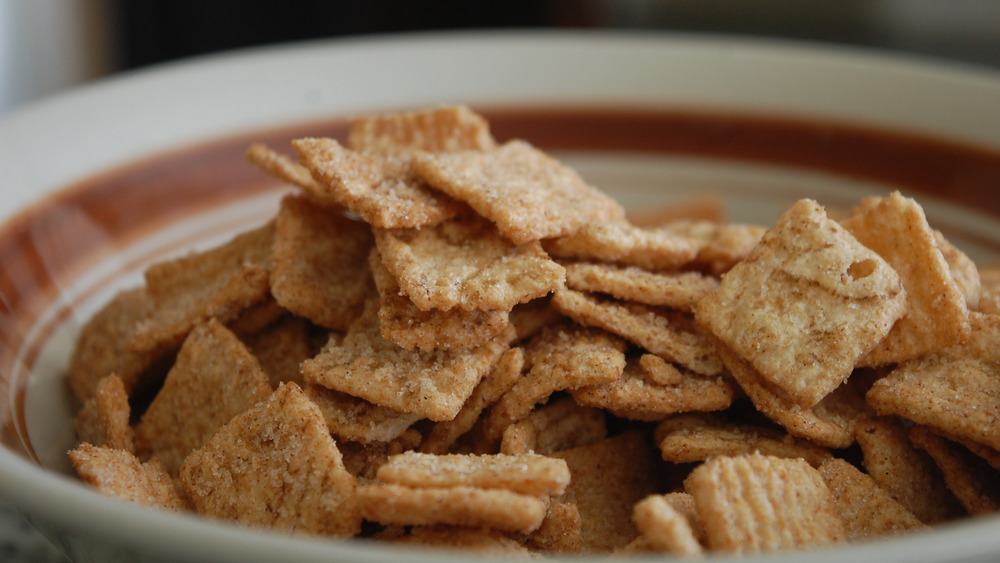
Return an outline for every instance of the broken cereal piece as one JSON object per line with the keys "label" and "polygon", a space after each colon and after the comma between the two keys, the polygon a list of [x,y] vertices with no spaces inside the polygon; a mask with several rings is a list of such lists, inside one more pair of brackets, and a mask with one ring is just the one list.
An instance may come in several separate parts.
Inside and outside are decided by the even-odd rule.
{"label": "broken cereal piece", "polygon": [[135,455],[130,452],[105,446],[97,446],[83,442],[68,453],[75,470],[82,480],[104,494],[130,502],[135,502],[152,507],[179,511],[187,508],[186,504],[178,492],[171,478],[161,464],[155,459],[143,464]]}
{"label": "broken cereal piece", "polygon": [[853,370],[858,359],[884,338],[894,323],[906,310],[906,293],[897,274],[882,258],[862,245],[839,224],[827,218],[823,209],[813,200],[801,200],[790,208],[766,234],[748,257],[725,275],[718,290],[699,302],[696,318],[739,356],[750,362],[763,378],[783,391],[803,408],[811,407],[844,382]]}
{"label": "broken cereal piece", "polygon": [[97,446],[103,446],[135,453],[133,429],[130,425],[131,410],[122,380],[116,375],[112,374],[99,381],[93,395],[83,404],[76,417],[74,422],[79,442],[85,442]]}
{"label": "broken cereal piece", "polygon": [[917,530],[924,530],[928,527],[884,490],[870,477],[843,459],[834,458],[819,466],[819,471],[831,492],[837,514],[844,523],[847,540],[852,541],[866,539],[889,534],[895,534]]}
{"label": "broken cereal piece", "polygon": [[360,531],[361,517],[355,494],[356,482],[344,467],[341,455],[329,433],[321,413],[296,384],[288,383],[278,388],[263,402],[233,419],[216,433],[205,445],[189,455],[180,469],[180,480],[199,514],[280,530],[346,537],[355,535]]}
{"label": "broken cereal piece", "polygon": [[625,212],[617,202],[587,184],[576,172],[524,141],[513,140],[491,150],[450,153],[421,153],[414,158],[413,167],[431,186],[467,203],[481,215],[492,221],[503,234],[517,245],[571,233],[593,222],[622,219]]}
{"label": "broken cereal piece", "polygon": [[653,550],[674,554],[688,556],[694,556],[701,555],[704,550],[696,538],[687,518],[679,512],[661,495],[651,495],[636,503],[633,510],[633,520],[637,528]]}
{"label": "broken cereal piece", "polygon": [[753,454],[744,456],[722,456],[713,458],[695,468],[685,481],[685,490],[694,497],[697,512],[706,529],[708,545],[711,549],[742,554],[768,553],[779,549],[816,547],[839,543],[846,539],[843,523],[836,514],[831,494],[819,472],[803,460]]}

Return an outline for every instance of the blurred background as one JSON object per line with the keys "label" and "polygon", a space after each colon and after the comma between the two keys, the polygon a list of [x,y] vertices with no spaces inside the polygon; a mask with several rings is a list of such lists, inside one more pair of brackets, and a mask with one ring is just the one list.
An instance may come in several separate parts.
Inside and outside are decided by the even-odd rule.
{"label": "blurred background", "polygon": [[206,53],[280,42],[370,34],[431,30],[503,28],[601,28],[719,33],[799,39],[900,51],[1000,69],[1000,0],[457,0],[266,0],[251,2],[233,0],[0,0],[0,113],[74,85],[117,72]]}

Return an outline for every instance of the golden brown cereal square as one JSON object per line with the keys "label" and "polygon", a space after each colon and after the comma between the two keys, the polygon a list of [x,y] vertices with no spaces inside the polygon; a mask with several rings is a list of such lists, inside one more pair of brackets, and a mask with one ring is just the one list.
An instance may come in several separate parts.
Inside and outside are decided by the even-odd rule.
{"label": "golden brown cereal square", "polygon": [[445,454],[441,455],[416,452],[405,452],[392,457],[378,469],[377,480],[384,483],[420,488],[444,488],[464,486],[486,489],[501,489],[537,497],[562,495],[570,481],[570,471],[564,460],[536,454],[505,455]]}
{"label": "golden brown cereal square", "polygon": [[653,306],[662,306],[689,312],[699,300],[718,286],[717,279],[695,271],[677,272],[653,272],[633,266],[624,267],[611,264],[580,262],[564,263],[566,270],[566,287],[577,291],[608,294],[616,298]]}
{"label": "golden brown cereal square", "polygon": [[581,518],[581,539],[583,553],[604,552],[625,546],[639,535],[631,519],[634,504],[649,495],[658,492],[661,485],[659,480],[660,466],[648,436],[640,430],[630,430],[616,436],[588,445],[552,453],[553,457],[564,459],[570,468],[571,483],[560,500],[575,503]]}
{"label": "golden brown cereal square", "polygon": [[382,336],[407,350],[460,350],[474,348],[484,344],[504,331],[509,323],[509,312],[505,310],[493,310],[453,308],[447,311],[439,309],[420,310],[411,299],[401,292],[395,277],[385,268],[377,248],[373,248],[369,258],[369,265],[379,296],[380,307],[378,313]]}
{"label": "golden brown cereal square", "polygon": [[570,233],[592,222],[624,218],[624,211],[617,202],[587,184],[576,172],[524,141],[513,140],[491,150],[451,153],[419,154],[414,158],[413,169],[433,187],[467,203],[480,214],[496,224],[500,231],[514,243],[520,244]]}
{"label": "golden brown cereal square", "polygon": [[829,449],[817,445],[808,440],[794,438],[781,429],[757,424],[734,422],[724,415],[715,413],[691,413],[672,416],[659,424],[656,430],[656,439],[663,458],[667,461],[675,463],[686,463],[699,462],[718,455],[732,456],[757,453],[779,457],[802,458],[816,468],[833,457]]}
{"label": "golden brown cereal square", "polygon": [[365,400],[313,384],[306,384],[304,390],[308,398],[314,402],[323,414],[330,433],[339,440],[355,442],[366,444],[374,441],[389,442],[399,437],[418,419],[417,415],[401,412],[385,407],[373,404]]}
{"label": "golden brown cereal square", "polygon": [[550,259],[537,241],[516,245],[501,235],[491,223],[475,215],[467,215],[443,222],[435,226],[416,229],[375,230],[375,240],[384,265],[397,281],[401,290],[421,310],[437,309],[448,310],[453,308],[510,311],[514,305],[547,295],[564,284],[565,269]]}
{"label": "golden brown cereal square", "polygon": [[867,400],[881,414],[893,414],[902,416],[919,424],[935,427],[957,438],[983,444],[995,449],[1000,449],[1000,316],[975,313],[972,317],[972,332],[965,343],[947,348],[901,364],[887,376],[877,381],[867,393]]}
{"label": "golden brown cereal square", "polygon": [[581,406],[571,397],[560,397],[532,410],[526,417],[510,425],[503,431],[500,449],[501,453],[515,454],[532,452],[545,455],[558,451],[587,445],[605,439],[608,433],[606,415],[601,409]]}
{"label": "golden brown cereal square", "polygon": [[344,467],[341,455],[328,431],[321,413],[296,384],[288,383],[281,386],[260,404],[236,417],[222,428],[201,448],[191,453],[181,468],[180,480],[199,514],[274,529],[337,536],[353,536],[360,531],[361,517],[355,494],[356,482]]}
{"label": "golden brown cereal square", "polygon": [[751,363],[765,379],[781,389],[805,409],[813,406],[847,379],[859,358],[881,341],[906,308],[906,293],[896,273],[881,257],[863,246],[841,226],[827,217],[822,207],[812,200],[800,200],[792,206],[764,236],[748,257],[723,276],[719,289],[698,303],[697,319],[737,354]]}
{"label": "golden brown cereal square", "polygon": [[581,259],[613,263],[623,266],[637,267],[652,271],[673,270],[688,264],[697,255],[697,248],[689,237],[678,235],[666,229],[644,229],[623,221],[590,222],[565,235],[544,241],[545,248],[551,255],[565,259]]}
{"label": "golden brown cereal square", "polygon": [[844,524],[846,534],[849,541],[861,540],[889,534],[896,534],[909,531],[927,529],[927,526],[883,489],[870,477],[843,459],[834,458],[821,465],[818,469],[831,492],[836,512]]}
{"label": "golden brown cereal square", "polygon": [[846,539],[843,523],[836,514],[830,491],[818,471],[803,460],[753,454],[742,456],[721,456],[713,458],[695,468],[685,481],[685,490],[694,497],[697,512],[705,527],[709,548],[741,554],[769,553],[780,549],[817,547],[839,543]]}
{"label": "golden brown cereal square", "polygon": [[487,150],[495,147],[496,143],[491,135],[488,121],[465,105],[455,105],[412,111],[356,116],[349,119],[348,146],[353,150],[364,153],[391,156],[398,156],[417,151],[424,151],[433,153],[472,150]]}
{"label": "golden brown cereal square", "polygon": [[200,447],[220,428],[232,418],[267,397],[271,391],[269,380],[256,359],[241,341],[218,321],[211,319],[205,323],[196,326],[184,343],[162,387],[143,415],[135,430],[136,450],[141,458],[155,456],[161,460],[169,473],[175,474],[188,453]]}
{"label": "golden brown cereal square", "polygon": [[906,292],[908,309],[881,343],[871,350],[862,361],[865,365],[882,365],[900,362],[961,342],[969,332],[969,313],[965,297],[952,275],[949,265],[941,251],[937,239],[918,203],[896,191],[886,197],[863,204],[857,212],[842,224],[860,242],[878,253],[898,273]]}
{"label": "golden brown cereal square", "polygon": [[1000,510],[1000,472],[960,444],[938,435],[928,428],[920,425],[911,428],[910,438],[914,445],[928,453],[940,469],[948,487],[969,514],[974,516],[994,513]]}
{"label": "golden brown cereal square", "polygon": [[718,375],[722,370],[722,365],[717,355],[711,338],[687,316],[679,312],[627,302],[622,302],[609,298],[568,289],[562,289],[555,292],[552,302],[556,309],[582,325],[598,327],[620,336],[649,352],[703,375]]}
{"label": "golden brown cereal square", "polygon": [[130,423],[131,409],[128,396],[122,381],[117,375],[112,374],[99,381],[93,395],[83,404],[74,421],[79,442],[86,442],[96,446],[105,446],[134,453],[134,435]]}
{"label": "golden brown cereal square", "polygon": [[911,443],[908,429],[894,417],[879,417],[860,421],[855,428],[856,439],[863,456],[863,464],[866,472],[878,485],[923,522],[931,525],[954,519],[965,512],[954,496],[947,488],[942,475],[932,458]]}
{"label": "golden brown cereal square", "polygon": [[318,199],[336,203],[349,209],[370,225],[380,228],[412,228],[434,224],[467,210],[466,206],[453,200],[446,195],[431,189],[420,179],[410,173],[408,159],[392,160],[375,155],[363,154],[343,147],[333,138],[304,138],[295,140],[291,143],[299,155],[300,163],[309,170],[316,181],[315,191],[307,192]]}
{"label": "golden brown cereal square", "polygon": [[698,541],[687,518],[673,507],[662,495],[651,495],[636,503],[633,510],[633,520],[637,528],[653,550],[674,554],[688,556],[694,556],[701,555],[704,551],[702,546]]}
{"label": "golden brown cereal square", "polygon": [[135,455],[127,451],[104,446],[97,446],[84,442],[69,452],[69,456],[75,470],[82,480],[103,493],[130,502],[135,502],[152,507],[173,510],[184,510],[187,506],[167,472],[157,460],[142,463]]}
{"label": "golden brown cereal square", "polygon": [[488,373],[499,358],[509,347],[512,328],[477,348],[459,351],[408,351],[382,337],[378,319],[378,298],[368,301],[362,315],[351,327],[342,339],[334,339],[315,357],[304,362],[301,369],[306,382],[336,390],[400,412],[406,412],[436,421],[451,420],[456,416],[481,379]]}
{"label": "golden brown cereal square", "polygon": [[368,255],[373,243],[369,226],[346,216],[341,209],[323,206],[300,196],[286,196],[281,203],[276,222],[270,290],[277,303],[292,313],[308,319],[317,325],[336,330],[345,330],[360,313],[365,299],[370,289],[371,277],[366,268]]}
{"label": "golden brown cereal square", "polygon": [[678,382],[667,385],[658,384],[649,377],[639,364],[639,357],[633,356],[628,359],[622,375],[616,381],[574,389],[569,392],[578,404],[603,409],[621,418],[648,421],[660,420],[673,413],[699,411],[713,411],[727,409],[732,402],[734,391],[728,380],[720,376],[704,377],[675,368]]}

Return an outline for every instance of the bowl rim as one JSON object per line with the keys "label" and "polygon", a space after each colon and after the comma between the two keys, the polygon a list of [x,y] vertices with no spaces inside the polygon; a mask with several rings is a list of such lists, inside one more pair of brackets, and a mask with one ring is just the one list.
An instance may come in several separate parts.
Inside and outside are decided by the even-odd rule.
{"label": "bowl rim", "polygon": [[[167,134],[132,132],[117,141],[128,148],[83,150],[61,170],[23,175],[12,167],[17,158],[28,158],[28,168],[39,164],[29,155],[48,139],[37,130],[40,124],[60,123],[92,106],[147,95],[177,80],[205,80],[208,88],[222,88],[226,82],[246,78],[262,65],[273,67],[292,60],[313,62],[330,57],[339,65],[354,58],[369,61],[416,53],[442,57],[458,49],[464,58],[506,53],[504,61],[542,48],[549,55],[581,52],[612,57],[643,56],[655,61],[658,53],[730,61],[730,71],[741,65],[774,62],[774,73],[805,72],[818,63],[838,76],[854,75],[883,84],[887,80],[955,86],[964,104],[961,115],[968,120],[989,108],[1000,109],[1000,71],[863,48],[783,40],[698,34],[672,34],[640,32],[519,30],[488,32],[441,32],[312,41],[216,54],[117,75],[23,107],[0,119],[0,154],[9,149],[8,157],[0,157],[0,178],[19,178],[32,188],[21,191],[0,210],[0,223],[39,201],[40,197],[74,181],[114,166],[192,142],[333,115],[392,105],[389,99],[356,97],[338,111],[337,100],[309,98],[308,93],[287,107],[247,120],[249,108],[281,98],[273,87],[226,115],[179,127]],[[261,557],[305,559],[337,555],[359,561],[385,561],[386,551],[368,549],[363,543],[295,537],[212,522],[194,516],[162,513],[106,498],[67,476],[44,470],[0,446],[0,495],[39,527],[53,526],[72,533],[113,539],[129,549],[151,548],[189,557],[236,561]],[[999,517],[986,517],[903,539],[896,538],[809,553],[815,562],[854,556],[892,561],[912,561],[914,553],[946,559],[1000,553]],[[879,113],[882,105],[864,105],[872,98],[858,92],[859,110],[845,118],[895,129],[916,128],[1000,152],[1000,127],[976,126],[974,134],[933,115],[915,126],[903,117],[915,107],[933,106],[942,91],[931,88],[917,93],[919,100],[891,114]],[[563,86],[525,96],[509,89],[449,101],[479,104],[501,101],[543,101],[555,98]],[[827,101],[821,98],[790,105],[762,99],[750,99],[749,109],[765,112],[779,108],[787,115],[806,115]],[[598,103],[656,104],[656,96],[630,97],[620,88],[610,87],[596,95]],[[413,561],[466,560],[464,555],[405,551]],[[113,133],[127,130],[134,103],[124,116],[108,120]],[[691,99],[681,87],[670,102],[710,105],[716,100]],[[174,102],[178,105],[152,121],[168,119],[170,112],[192,101],[191,93]],[[94,122],[88,120],[68,125],[72,137]],[[53,150],[69,154],[73,143],[60,139]],[[768,561],[803,557],[800,553],[767,556]],[[414,106],[431,102],[431,94],[421,92]],[[786,93],[793,97],[803,95],[795,90]],[[811,91],[817,85],[798,85]],[[529,65],[528,75],[539,68]]]}

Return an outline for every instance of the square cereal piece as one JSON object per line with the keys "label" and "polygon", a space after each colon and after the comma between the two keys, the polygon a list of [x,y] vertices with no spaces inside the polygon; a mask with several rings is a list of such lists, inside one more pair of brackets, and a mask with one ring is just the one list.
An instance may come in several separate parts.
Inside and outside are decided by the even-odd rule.
{"label": "square cereal piece", "polygon": [[638,430],[629,430],[621,434],[585,446],[554,452],[552,456],[565,460],[570,468],[571,483],[559,500],[575,503],[581,517],[581,551],[586,554],[604,552],[623,547],[640,535],[631,519],[634,503],[660,490],[661,462],[655,456],[653,446],[645,433]]}
{"label": "square cereal piece", "polygon": [[501,453],[511,454],[532,453],[547,455],[557,451],[587,445],[601,440],[607,437],[608,431],[605,413],[600,409],[581,406],[571,397],[561,397],[531,411],[526,417],[508,427],[503,431],[500,449]]}
{"label": "square cereal piece", "polygon": [[515,245],[501,235],[491,223],[475,215],[468,215],[443,222],[435,226],[418,229],[375,230],[375,240],[384,265],[397,281],[402,292],[421,310],[439,309],[494,310],[510,311],[514,305],[547,295],[564,284],[565,269],[550,259],[537,242]]}
{"label": "square cereal piece", "polygon": [[817,469],[802,460],[753,454],[742,456],[721,456],[713,458],[695,468],[685,481],[685,490],[694,497],[697,512],[705,527],[709,549],[748,555],[773,552],[781,549],[812,548],[840,543],[846,539],[844,525],[836,513],[831,493]]}
{"label": "square cereal piece", "polygon": [[938,435],[929,428],[917,425],[910,430],[910,438],[914,445],[928,453],[940,469],[948,487],[969,514],[973,516],[995,513],[1000,509],[1000,472],[960,444]]}
{"label": "square cereal piece", "polygon": [[303,382],[299,367],[301,362],[314,356],[312,341],[312,325],[305,319],[287,314],[259,331],[240,337],[260,363],[262,368],[268,376],[272,388],[277,388],[281,383],[294,382],[302,386]]}
{"label": "square cereal piece", "polygon": [[955,519],[964,514],[964,509],[948,489],[934,460],[910,441],[908,429],[894,417],[878,417],[859,422],[855,428],[856,440],[862,452],[863,464],[867,474],[883,489],[924,523],[931,525]]}
{"label": "square cereal piece", "polygon": [[306,384],[305,391],[307,397],[316,404],[322,413],[331,434],[339,440],[356,442],[365,444],[376,441],[381,442],[389,442],[401,436],[419,417],[415,415],[401,412],[385,407],[373,404],[365,400],[313,384]]}
{"label": "square cereal piece", "polygon": [[458,486],[443,488],[421,488],[389,484],[362,485],[358,489],[358,500],[364,519],[386,525],[420,526],[447,525],[490,529],[511,532],[530,533],[540,526],[546,514],[547,500],[502,489],[485,489],[468,486]]}
{"label": "square cereal piece", "polygon": [[624,221],[591,222],[565,235],[544,241],[545,250],[555,257],[566,259],[579,259],[614,263],[624,267],[632,266],[652,271],[674,270],[688,264],[697,255],[697,248],[689,237],[678,235],[666,229],[646,229],[635,226]]}
{"label": "square cereal piece", "polygon": [[307,192],[316,193],[320,188],[309,169],[262,143],[251,143],[246,152],[247,158],[264,172],[288,184],[302,188]]}
{"label": "square cereal piece", "polygon": [[316,325],[335,330],[345,330],[360,313],[371,284],[371,277],[367,268],[367,258],[373,243],[370,226],[346,216],[340,208],[327,207],[300,196],[286,196],[281,202],[276,222],[270,289],[277,303],[294,314],[306,318]]}
{"label": "square cereal piece", "polygon": [[433,153],[472,150],[487,150],[495,147],[496,143],[491,134],[488,121],[463,104],[416,111],[357,116],[349,119],[348,146],[358,152],[388,156],[400,156],[419,150]]}
{"label": "square cereal piece", "polygon": [[552,302],[556,309],[577,322],[586,326],[598,327],[620,336],[647,351],[702,375],[710,376],[722,373],[722,364],[717,355],[712,340],[704,330],[693,322],[690,317],[676,311],[616,300],[594,294],[590,294],[562,288],[554,293]]}
{"label": "square cereal piece", "polygon": [[1000,449],[1000,316],[975,313],[972,318],[972,332],[965,343],[941,350],[901,364],[887,376],[877,381],[867,393],[867,401],[881,414],[892,414],[902,416],[919,424],[935,427],[957,438],[983,444],[994,449]]}
{"label": "square cereal piece", "polygon": [[274,233],[274,221],[243,233],[216,247],[152,265],[145,272],[146,287],[154,314],[142,321],[128,343],[129,348],[136,352],[150,352],[177,349],[195,324],[214,317],[224,324],[236,319],[246,310],[265,301],[270,295],[270,267]]}
{"label": "square cereal piece", "polygon": [[378,313],[382,336],[407,350],[464,350],[474,348],[484,344],[506,330],[509,323],[509,312],[505,310],[464,309],[456,308],[446,311],[439,309],[420,310],[411,299],[401,292],[395,277],[385,268],[377,248],[373,248],[369,257],[369,265],[379,296],[380,307]]}
{"label": "square cereal piece", "polygon": [[346,537],[360,533],[361,517],[355,494],[356,482],[344,467],[341,455],[328,431],[321,413],[296,384],[288,383],[281,386],[262,402],[234,418],[217,432],[205,445],[189,455],[180,469],[180,480],[199,514],[277,530]]}
{"label": "square cereal piece", "polygon": [[96,446],[105,446],[134,453],[134,434],[130,422],[131,410],[128,397],[121,379],[116,375],[112,374],[99,381],[93,395],[83,404],[74,421],[79,442],[86,442]]}
{"label": "square cereal piece", "polygon": [[456,416],[477,385],[507,349],[513,336],[511,328],[476,349],[457,351],[408,351],[382,337],[378,319],[378,298],[369,299],[361,317],[353,323],[343,338],[335,338],[315,357],[302,363],[301,371],[306,382],[336,390],[394,410],[413,414],[436,421],[451,420]]}
{"label": "square cereal piece", "polygon": [[671,414],[682,412],[723,410],[729,407],[735,393],[728,380],[720,376],[705,377],[675,368],[677,382],[665,385],[653,381],[639,363],[639,357],[632,356],[628,359],[622,375],[615,381],[597,385],[581,387],[569,392],[580,405],[604,409],[618,417],[632,420],[651,421],[661,420]]}
{"label": "square cereal piece", "polygon": [[460,437],[470,431],[480,419],[481,414],[511,388],[521,375],[524,367],[524,353],[522,348],[511,348],[504,353],[490,372],[477,386],[454,419],[435,423],[421,443],[419,450],[424,453],[441,454],[447,453]]}
{"label": "square cereal piece", "polygon": [[492,406],[482,425],[486,442],[499,442],[505,427],[524,418],[540,403],[545,403],[553,393],[578,387],[612,381],[620,377],[625,365],[625,343],[615,336],[599,330],[566,324],[547,327],[536,337],[524,345],[526,357],[525,374]]}
{"label": "square cereal piece", "polygon": [[160,382],[163,373],[156,376],[151,370],[165,354],[162,350],[137,351],[130,348],[129,343],[138,326],[152,315],[152,301],[143,287],[119,292],[92,317],[82,327],[72,354],[67,375],[67,382],[75,397],[81,401],[87,401],[95,393],[98,383],[105,377],[113,373],[121,379],[127,394],[138,388],[150,387]]}
{"label": "square cereal piece", "polygon": [[837,449],[848,447],[854,443],[854,427],[859,421],[870,417],[872,413],[861,395],[849,384],[841,385],[811,408],[804,408],[792,399],[783,391],[770,383],[748,362],[741,359],[724,345],[719,343],[718,351],[729,372],[756,408],[760,412],[787,430],[792,436],[808,439],[822,446]]}
{"label": "square cereal piece", "polygon": [[691,312],[698,301],[718,286],[717,279],[695,271],[665,273],[653,272],[636,267],[623,267],[610,264],[579,262],[563,264],[566,270],[566,287],[577,291],[608,294],[616,298],[652,306],[661,306]]}
{"label": "square cereal piece", "polygon": [[452,454],[439,455],[416,452],[406,452],[392,457],[378,469],[377,480],[383,483],[422,488],[443,488],[465,486],[483,489],[501,489],[537,497],[562,495],[570,481],[569,468],[564,460],[536,454],[496,455]]}
{"label": "square cereal piece", "polygon": [[188,508],[170,476],[159,462],[154,459],[144,463],[130,452],[105,446],[97,446],[83,442],[68,453],[75,470],[82,480],[104,494],[129,502],[134,502],[151,507],[170,510],[182,511]]}
{"label": "square cereal piece", "polygon": [[800,200],[784,213],[745,260],[735,266],[723,277],[719,289],[698,303],[696,319],[742,358],[748,361],[767,381],[781,389],[802,408],[810,408],[844,382],[853,370],[857,360],[882,340],[895,322],[906,311],[906,293],[897,274],[882,258],[862,245],[838,223],[827,218],[823,208],[812,200]]}
{"label": "square cereal piece", "polygon": [[549,503],[545,517],[542,523],[538,528],[525,538],[525,546],[535,552],[558,554],[578,553],[581,548],[581,517],[575,503],[563,502],[558,499],[552,499]]}
{"label": "square cereal piece", "polygon": [[141,418],[135,429],[136,450],[141,458],[158,457],[171,475],[175,474],[190,451],[200,447],[220,428],[232,418],[264,399],[271,393],[270,383],[260,364],[242,342],[218,321],[211,319],[205,323],[196,326],[184,343],[160,390]]}
{"label": "square cereal piece", "polygon": [[617,202],[589,185],[573,170],[523,140],[513,140],[490,150],[453,153],[417,154],[412,163],[414,171],[433,187],[467,203],[480,214],[493,222],[506,237],[517,244],[568,234],[594,222],[623,219],[624,211]]}
{"label": "square cereal piece", "polygon": [[951,270],[939,246],[938,241],[919,204],[911,198],[905,198],[898,191],[878,200],[870,200],[842,224],[860,242],[878,253],[898,273],[906,292],[907,310],[884,339],[861,360],[864,365],[883,365],[901,362],[962,341],[970,333],[969,313],[965,297],[952,275]]}
{"label": "square cereal piece", "polygon": [[831,492],[836,512],[844,524],[846,534],[849,541],[863,540],[880,536],[929,529],[926,525],[884,490],[870,477],[843,459],[834,458],[819,466],[819,471]]}
{"label": "square cereal piece", "polygon": [[692,268],[705,270],[715,275],[719,275],[726,272],[749,255],[752,250],[760,241],[767,229],[759,225],[702,220],[680,219],[664,225],[664,229],[675,236],[686,237],[693,241],[696,252],[688,266]]}
{"label": "square cereal piece", "polygon": [[636,503],[633,509],[633,520],[637,528],[653,550],[684,556],[700,556],[704,550],[702,546],[698,541],[687,518],[673,507],[662,495],[651,495]]}
{"label": "square cereal piece", "polygon": [[655,436],[664,460],[674,463],[689,463],[703,461],[717,455],[732,456],[757,453],[779,457],[802,458],[816,468],[833,457],[829,449],[817,445],[808,440],[794,438],[781,429],[757,424],[742,423],[730,421],[724,414],[691,413],[672,416],[658,425]]}
{"label": "square cereal piece", "polygon": [[309,170],[316,181],[315,191],[306,192],[318,199],[339,204],[349,209],[370,225],[380,228],[413,228],[434,224],[468,210],[466,206],[428,187],[425,182],[410,173],[408,159],[392,160],[375,155],[363,154],[343,147],[333,138],[303,138],[292,141],[292,145],[299,155],[300,163]]}

